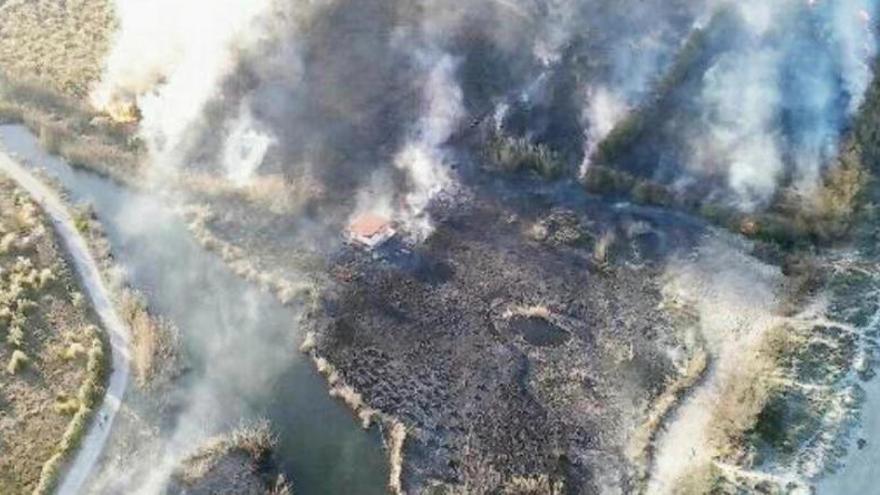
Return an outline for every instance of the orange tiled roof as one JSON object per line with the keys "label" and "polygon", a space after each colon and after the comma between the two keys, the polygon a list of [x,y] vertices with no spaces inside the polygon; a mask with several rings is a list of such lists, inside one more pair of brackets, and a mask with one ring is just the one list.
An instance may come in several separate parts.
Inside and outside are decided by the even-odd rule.
{"label": "orange tiled roof", "polygon": [[390,227],[390,220],[385,217],[371,213],[367,213],[356,218],[349,227],[351,234],[367,238],[372,237],[381,233]]}

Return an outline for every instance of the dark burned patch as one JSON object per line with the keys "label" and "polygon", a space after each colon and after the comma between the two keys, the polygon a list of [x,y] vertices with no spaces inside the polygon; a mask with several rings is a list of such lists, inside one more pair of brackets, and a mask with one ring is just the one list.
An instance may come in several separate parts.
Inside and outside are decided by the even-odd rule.
{"label": "dark burned patch", "polygon": [[353,323],[345,319],[341,319],[336,321],[332,328],[330,335],[340,346],[349,346],[353,344],[356,333],[356,329]]}
{"label": "dark burned patch", "polygon": [[661,259],[665,252],[665,248],[664,241],[660,235],[654,232],[645,232],[634,235],[630,241],[634,252],[639,258],[651,261]]}
{"label": "dark burned patch", "polygon": [[391,263],[398,269],[407,274],[419,282],[426,284],[433,285],[445,283],[451,280],[455,274],[454,268],[448,263],[443,260],[417,253],[406,252],[402,255],[390,258]]}
{"label": "dark burned patch", "polygon": [[563,344],[569,341],[571,336],[568,332],[544,318],[532,316],[514,316],[509,323],[510,330],[523,337],[525,341],[534,346],[543,347],[555,347]]}
{"label": "dark burned patch", "polygon": [[[431,211],[438,228],[426,242],[413,246],[398,237],[374,250],[344,249],[330,259],[331,284],[322,295],[323,306],[306,322],[317,335],[317,349],[362,396],[366,404],[398,418],[408,427],[403,482],[406,492],[418,493],[435,482],[470,489],[469,493],[503,493],[511,482],[543,476],[564,480],[569,493],[597,493],[599,483],[633,487],[633,468],[621,454],[636,401],[646,403],[675,371],[665,352],[673,323],[657,309],[662,263],[642,262],[651,257],[662,258],[700,236],[702,225],[650,209],[614,204],[584,194],[578,184],[542,183],[517,177],[496,180],[474,168],[461,168],[468,201]],[[609,231],[619,239],[607,263],[597,267],[594,250],[596,242]]]}

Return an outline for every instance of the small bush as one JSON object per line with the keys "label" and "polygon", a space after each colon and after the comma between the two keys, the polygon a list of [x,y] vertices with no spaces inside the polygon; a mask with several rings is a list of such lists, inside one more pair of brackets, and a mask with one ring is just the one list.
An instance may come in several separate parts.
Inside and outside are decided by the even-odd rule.
{"label": "small bush", "polygon": [[57,398],[53,408],[57,414],[68,416],[73,416],[80,410],[80,404],[79,400],[73,397],[61,396]]}
{"label": "small bush", "polygon": [[514,477],[503,485],[500,491],[502,495],[562,495],[565,491],[563,482],[551,479],[547,474],[543,474],[533,477]]}
{"label": "small bush", "polygon": [[41,289],[49,287],[53,282],[57,279],[54,273],[50,269],[46,268],[41,270],[39,274],[39,279],[38,284]]}
{"label": "small bush", "polygon": [[585,177],[584,185],[589,192],[600,194],[610,194],[614,195],[629,194],[636,183],[636,179],[631,174],[613,169],[609,167],[597,164],[593,164],[589,168]]}
{"label": "small bush", "polygon": [[23,346],[24,342],[24,333],[21,327],[17,325],[10,326],[10,328],[6,339],[8,344],[13,347],[19,348]]}
{"label": "small bush", "polygon": [[675,198],[672,192],[668,188],[657,183],[646,181],[639,181],[632,191],[632,196],[635,201],[642,204],[657,206],[671,206],[675,203]]}
{"label": "small bush", "polygon": [[[77,448],[83,437],[100,399],[103,397],[104,387],[108,365],[103,342],[96,336],[92,341],[88,356],[87,371],[86,376],[75,398],[68,399],[68,407],[72,407],[72,401],[77,401],[78,407],[52,457],[43,465],[38,486],[34,491],[34,495],[47,495],[53,491],[57,483],[63,461]],[[96,333],[97,329],[89,329],[90,333]],[[61,409],[68,413],[67,409]]]}
{"label": "small bush", "polygon": [[62,357],[66,360],[71,361],[79,359],[81,357],[86,355],[86,351],[85,347],[81,344],[77,343],[73,343],[62,353]]}
{"label": "small bush", "polygon": [[25,353],[19,350],[15,350],[12,354],[11,358],[7,366],[8,373],[14,375],[21,371],[29,362],[29,359]]}
{"label": "small bush", "polygon": [[488,140],[486,146],[485,157],[492,168],[510,173],[530,171],[546,179],[555,179],[562,175],[564,168],[563,162],[559,155],[544,144],[533,143],[526,138],[505,136],[495,133]]}

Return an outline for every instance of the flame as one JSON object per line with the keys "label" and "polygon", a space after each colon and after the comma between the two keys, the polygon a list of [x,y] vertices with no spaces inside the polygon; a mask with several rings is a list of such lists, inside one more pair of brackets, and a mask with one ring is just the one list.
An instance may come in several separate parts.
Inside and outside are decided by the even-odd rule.
{"label": "flame", "polygon": [[138,123],[141,119],[141,113],[139,108],[133,99],[115,99],[99,109],[111,118],[114,122],[125,124]]}

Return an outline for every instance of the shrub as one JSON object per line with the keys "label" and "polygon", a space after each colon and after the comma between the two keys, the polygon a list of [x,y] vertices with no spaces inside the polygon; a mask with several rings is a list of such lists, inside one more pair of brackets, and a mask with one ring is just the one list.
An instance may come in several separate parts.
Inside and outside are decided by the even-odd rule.
{"label": "shrub", "polygon": [[38,284],[41,289],[47,287],[51,284],[57,279],[54,273],[50,269],[46,268],[41,270],[39,274],[39,279]]}
{"label": "shrub", "polygon": [[49,124],[44,124],[39,126],[38,140],[41,147],[47,152],[54,155],[58,154],[62,144],[63,139],[61,127],[57,125]]}
{"label": "shrub", "polygon": [[675,199],[674,194],[666,187],[657,183],[644,180],[638,182],[632,190],[632,196],[635,201],[639,203],[656,206],[673,206]]}
{"label": "shrub", "polygon": [[86,355],[86,351],[85,347],[81,344],[77,343],[73,343],[63,352],[62,357],[66,360],[70,361],[78,359],[82,356]]}
{"label": "shrub", "polygon": [[0,124],[12,124],[21,122],[23,116],[21,108],[17,105],[0,100]]}
{"label": "shrub", "polygon": [[132,337],[132,364],[137,382],[140,387],[144,388],[163,378],[169,378],[179,370],[179,333],[177,328],[170,322],[158,319],[150,313],[144,298],[136,292],[127,289],[121,292],[118,302],[121,316],[131,329]]}
{"label": "shrub", "polygon": [[57,482],[61,469],[62,463],[65,457],[63,453],[56,453],[43,465],[38,484],[33,493],[33,495],[45,495],[51,493]]}
{"label": "shrub", "polygon": [[[78,402],[78,407],[53,455],[42,467],[39,483],[33,494],[38,495],[45,495],[51,493],[57,483],[63,462],[78,446],[94,413],[94,409],[103,395],[104,390],[103,385],[106,375],[108,365],[104,349],[104,343],[96,336],[92,341],[88,356],[86,377],[81,385],[76,397],[68,400]],[[97,329],[90,327],[89,332],[93,334],[97,334]]]}
{"label": "shrub", "polygon": [[277,443],[277,438],[272,432],[268,420],[259,420],[254,423],[241,425],[233,431],[223,435],[212,438],[204,445],[183,460],[172,476],[186,485],[194,485],[208,473],[223,462],[223,457],[235,452],[241,452],[247,455],[254,469],[258,470],[261,466],[265,467],[271,456],[272,450]]}
{"label": "shrub", "polygon": [[80,410],[80,401],[73,397],[61,396],[57,398],[53,408],[56,413],[67,416],[73,416]]}
{"label": "shrub", "polygon": [[562,175],[564,168],[563,162],[559,155],[544,144],[536,144],[523,137],[514,137],[501,135],[494,132],[487,140],[485,156],[491,167],[503,171],[512,173],[517,172],[530,171],[546,179],[554,179]]}
{"label": "shrub", "polygon": [[8,344],[13,347],[19,348],[23,346],[24,342],[24,333],[21,327],[17,325],[10,326],[10,328],[6,339]]}
{"label": "shrub", "polygon": [[514,477],[504,484],[500,491],[501,495],[562,495],[565,491],[563,482],[551,479],[547,474],[543,474],[533,477]]}
{"label": "shrub", "polygon": [[613,168],[597,164],[592,164],[586,173],[584,185],[589,192],[600,194],[628,194],[633,188],[636,183],[635,179],[631,174],[613,169]]}
{"label": "shrub", "polygon": [[29,359],[25,353],[19,350],[15,350],[12,354],[11,358],[7,366],[7,370],[9,374],[15,375],[20,371],[29,363]]}
{"label": "shrub", "polygon": [[86,372],[86,377],[78,392],[77,397],[84,406],[91,408],[97,404],[103,394],[103,383],[106,372],[106,361],[102,343],[99,338],[95,338],[89,351]]}

